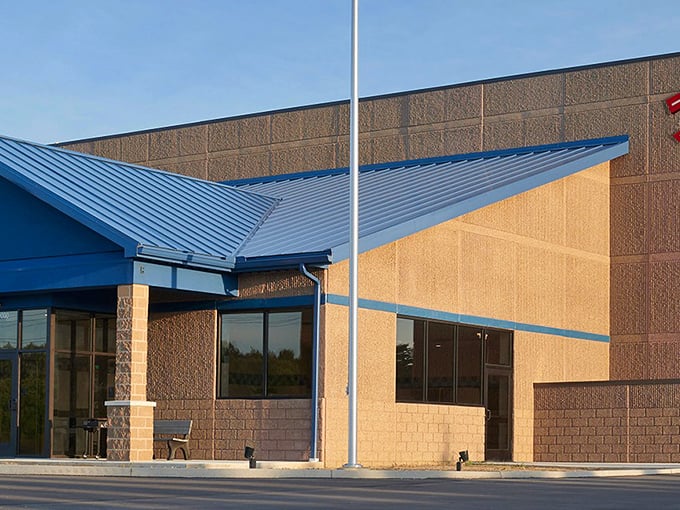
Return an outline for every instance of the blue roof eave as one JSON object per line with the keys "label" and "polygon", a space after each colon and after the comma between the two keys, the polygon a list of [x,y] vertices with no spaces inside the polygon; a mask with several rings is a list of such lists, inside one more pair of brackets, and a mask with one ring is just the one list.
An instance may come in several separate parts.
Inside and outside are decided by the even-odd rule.
{"label": "blue roof eave", "polygon": [[247,257],[237,257],[234,272],[246,272],[276,270],[298,268],[301,263],[317,266],[326,266],[334,262],[330,249],[321,251],[267,256]]}
{"label": "blue roof eave", "polygon": [[235,266],[235,258],[232,256],[220,256],[184,251],[175,250],[163,247],[139,245],[136,250],[134,258],[143,259],[182,265],[222,271],[232,271]]}

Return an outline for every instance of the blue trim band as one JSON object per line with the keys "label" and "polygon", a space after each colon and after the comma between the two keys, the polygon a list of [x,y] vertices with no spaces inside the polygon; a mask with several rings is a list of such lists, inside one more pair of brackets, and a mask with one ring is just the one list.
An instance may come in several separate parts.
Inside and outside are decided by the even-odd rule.
{"label": "blue trim band", "polygon": [[[593,333],[517,322],[435,310],[366,299],[359,299],[359,308],[423,318],[502,329],[522,331],[559,336],[578,339],[609,343],[610,336]],[[348,296],[332,294],[324,294],[322,303],[344,306],[349,306],[349,300]]]}
{"label": "blue trim band", "polygon": [[306,306],[313,306],[314,302],[314,295],[307,295],[275,298],[253,299],[249,299],[222,301],[217,303],[217,310],[222,311],[258,309],[281,308],[292,308]]}

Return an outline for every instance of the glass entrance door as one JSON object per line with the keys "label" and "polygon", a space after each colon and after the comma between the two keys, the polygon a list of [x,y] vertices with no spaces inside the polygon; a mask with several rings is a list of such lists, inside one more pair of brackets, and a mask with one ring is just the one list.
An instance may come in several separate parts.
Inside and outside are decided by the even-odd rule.
{"label": "glass entrance door", "polygon": [[512,460],[511,441],[512,422],[511,417],[511,372],[505,369],[486,369],[486,450],[485,454],[486,460],[507,461]]}
{"label": "glass entrance door", "polygon": [[16,446],[17,424],[17,389],[16,366],[16,356],[6,355],[0,354],[0,457],[15,457],[17,450]]}

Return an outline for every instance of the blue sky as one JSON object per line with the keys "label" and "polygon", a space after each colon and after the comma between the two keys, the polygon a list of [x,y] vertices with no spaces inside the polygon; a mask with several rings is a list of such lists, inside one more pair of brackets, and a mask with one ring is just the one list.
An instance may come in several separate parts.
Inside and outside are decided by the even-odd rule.
{"label": "blue sky", "polygon": [[[349,98],[350,87],[350,0],[25,0],[21,1],[0,0],[0,31],[2,38],[0,93],[0,134],[45,143],[79,139]],[[547,0],[360,0],[360,56],[359,89],[361,97],[470,81],[680,51],[680,12],[670,1]]]}

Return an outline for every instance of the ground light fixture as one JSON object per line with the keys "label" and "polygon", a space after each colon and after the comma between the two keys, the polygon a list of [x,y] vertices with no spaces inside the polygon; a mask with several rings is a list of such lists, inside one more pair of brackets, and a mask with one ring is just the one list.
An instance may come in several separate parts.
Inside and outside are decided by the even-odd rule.
{"label": "ground light fixture", "polygon": [[254,469],[252,468],[256,468],[256,461],[254,457],[254,448],[253,448],[249,446],[245,446],[244,452],[244,456],[249,462],[249,468]]}
{"label": "ground light fixture", "polygon": [[456,463],[456,468],[457,472],[462,470],[462,465],[467,462],[469,461],[469,454],[468,450],[464,450],[459,452],[459,459]]}

